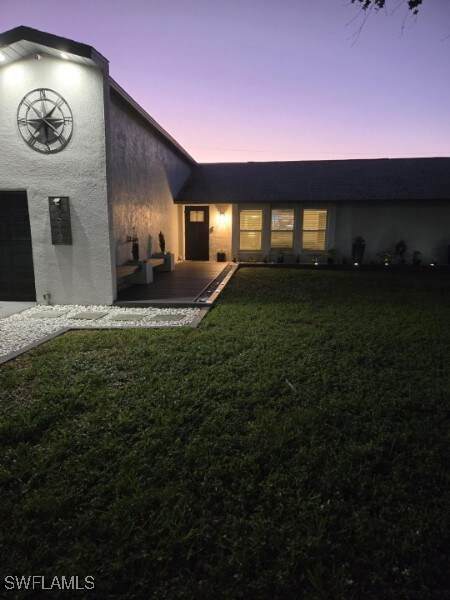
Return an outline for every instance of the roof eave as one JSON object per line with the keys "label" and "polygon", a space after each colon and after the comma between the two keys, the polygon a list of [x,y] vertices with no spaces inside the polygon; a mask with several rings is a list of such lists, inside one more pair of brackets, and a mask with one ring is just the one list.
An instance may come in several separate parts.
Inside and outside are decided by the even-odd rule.
{"label": "roof eave", "polygon": [[170,145],[173,150],[184,159],[188,161],[192,165],[197,165],[197,163],[193,157],[165,130],[115,81],[110,77],[109,79],[110,91],[126,104],[132,111],[143,119],[147,125],[149,125],[161,139]]}
{"label": "roof eave", "polygon": [[8,46],[23,40],[60,51],[79,56],[92,61],[101,67],[108,64],[108,60],[93,47],[79,42],[24,26],[19,26],[0,34],[0,48],[4,46]]}

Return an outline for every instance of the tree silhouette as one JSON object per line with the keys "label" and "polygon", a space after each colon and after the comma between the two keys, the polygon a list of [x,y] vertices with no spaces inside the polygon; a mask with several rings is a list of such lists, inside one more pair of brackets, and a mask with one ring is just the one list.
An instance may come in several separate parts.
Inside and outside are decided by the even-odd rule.
{"label": "tree silhouette", "polygon": [[[363,15],[362,21],[358,29],[351,37],[353,41],[352,45],[356,43],[372,11],[379,11],[381,8],[388,12],[387,0],[350,0],[351,3],[360,6],[359,14],[350,21],[351,23],[359,16]],[[392,9],[392,3],[390,6],[391,8],[390,13],[392,14],[398,10],[401,6],[406,4],[406,12],[401,29],[404,30],[406,26],[408,15],[413,16],[413,25],[416,19],[423,0],[397,0],[397,4]]]}
{"label": "tree silhouette", "polygon": [[[375,10],[384,9],[386,2],[386,0],[351,0],[352,4],[359,3],[363,10],[370,10],[375,8]],[[419,11],[419,8],[422,4],[423,0],[407,0],[408,9],[412,12],[413,15],[417,15]]]}

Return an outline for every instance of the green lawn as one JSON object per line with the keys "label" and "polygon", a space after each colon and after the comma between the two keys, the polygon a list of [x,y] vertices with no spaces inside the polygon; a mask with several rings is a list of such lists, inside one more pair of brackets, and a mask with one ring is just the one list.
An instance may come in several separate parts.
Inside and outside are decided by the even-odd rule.
{"label": "green lawn", "polygon": [[[95,576],[96,598],[159,599],[331,599],[442,599],[450,593],[445,538],[448,527],[448,472],[446,468],[450,353],[450,274],[430,270],[404,273],[242,268],[198,329],[87,331],[67,334],[18,358],[0,369],[1,579],[10,574]],[[47,592],[45,597],[59,598],[58,592]]]}

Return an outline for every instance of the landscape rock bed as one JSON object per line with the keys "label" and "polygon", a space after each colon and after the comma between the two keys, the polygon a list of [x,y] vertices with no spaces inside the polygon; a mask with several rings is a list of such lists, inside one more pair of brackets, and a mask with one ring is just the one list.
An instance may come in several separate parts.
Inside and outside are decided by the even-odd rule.
{"label": "landscape rock bed", "polygon": [[[125,308],[106,306],[92,306],[66,305],[64,306],[36,306],[15,314],[0,319],[0,359],[12,353],[17,352],[33,343],[37,342],[58,331],[69,328],[81,329],[98,328],[119,328],[128,327],[147,328],[180,327],[189,325],[200,312],[197,308]],[[105,314],[101,318],[96,317],[100,312]],[[88,313],[93,313],[93,318],[89,318]]]}

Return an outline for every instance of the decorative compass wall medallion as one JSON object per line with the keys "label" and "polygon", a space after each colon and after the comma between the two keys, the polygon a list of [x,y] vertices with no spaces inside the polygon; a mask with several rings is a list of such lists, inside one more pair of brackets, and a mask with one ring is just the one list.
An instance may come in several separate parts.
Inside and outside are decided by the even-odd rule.
{"label": "decorative compass wall medallion", "polygon": [[45,154],[55,153],[64,149],[71,139],[73,127],[73,116],[69,105],[61,95],[51,89],[41,88],[29,92],[20,102],[17,113],[17,123],[22,137],[30,148]]}

